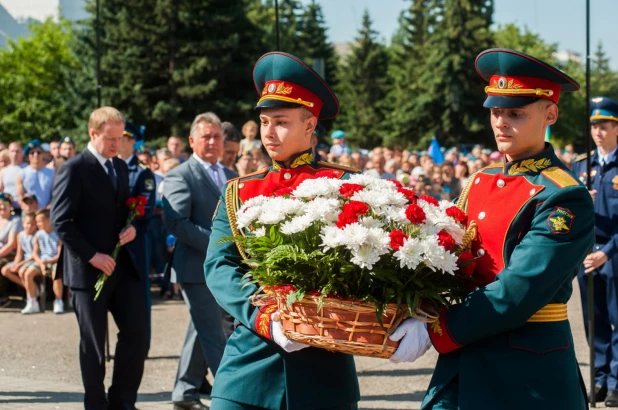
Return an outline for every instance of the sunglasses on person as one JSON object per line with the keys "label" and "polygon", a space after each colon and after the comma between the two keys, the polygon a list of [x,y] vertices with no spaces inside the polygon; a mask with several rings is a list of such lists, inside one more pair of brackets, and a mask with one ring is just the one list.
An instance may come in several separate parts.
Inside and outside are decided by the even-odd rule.
{"label": "sunglasses on person", "polygon": [[34,150],[29,152],[29,155],[41,155],[44,153],[40,150]]}

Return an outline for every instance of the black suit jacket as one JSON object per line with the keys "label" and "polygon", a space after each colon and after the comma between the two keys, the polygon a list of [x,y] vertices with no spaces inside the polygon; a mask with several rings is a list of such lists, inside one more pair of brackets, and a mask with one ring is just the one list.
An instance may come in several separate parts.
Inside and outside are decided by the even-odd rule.
{"label": "black suit jacket", "polygon": [[[88,261],[98,252],[111,255],[118,240],[118,236],[126,222],[129,210],[126,204],[129,194],[128,170],[125,162],[117,158],[112,159],[117,176],[118,188],[115,192],[105,170],[89,150],[85,148],[83,152],[70,159],[57,170],[52,194],[51,223],[64,247],[63,257],[64,273],[63,277],[65,285],[76,288],[93,289],[99,273]],[[135,266],[128,252],[123,247],[117,260],[116,272],[124,268],[137,276]]]}

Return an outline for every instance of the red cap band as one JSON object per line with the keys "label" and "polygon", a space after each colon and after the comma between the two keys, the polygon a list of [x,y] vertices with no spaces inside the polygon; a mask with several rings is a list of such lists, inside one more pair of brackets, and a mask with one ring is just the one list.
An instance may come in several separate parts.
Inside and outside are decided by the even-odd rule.
{"label": "red cap band", "polygon": [[528,77],[522,76],[516,77],[500,75],[493,75],[490,79],[490,85],[485,88],[486,94],[490,96],[511,96],[532,97],[543,98],[558,103],[560,93],[561,85],[548,80],[532,77]]}
{"label": "red cap band", "polygon": [[273,80],[265,83],[260,100],[258,101],[258,105],[265,100],[274,100],[298,104],[304,106],[318,118],[323,104],[321,100],[314,94],[310,91],[300,86],[291,83],[278,80]]}

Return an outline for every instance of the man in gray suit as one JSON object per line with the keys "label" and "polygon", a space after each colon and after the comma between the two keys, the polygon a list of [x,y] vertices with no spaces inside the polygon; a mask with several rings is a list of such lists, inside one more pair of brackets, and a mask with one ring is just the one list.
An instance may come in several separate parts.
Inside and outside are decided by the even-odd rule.
{"label": "man in gray suit", "polygon": [[[222,314],[220,308],[206,285],[203,270],[203,265],[208,247],[212,220],[221,192],[222,185],[229,179],[236,177],[235,173],[225,168],[218,160],[223,150],[223,138],[219,119],[214,113],[205,113],[197,116],[192,124],[189,138],[190,146],[194,152],[190,159],[172,170],[166,176],[163,192],[163,205],[166,229],[177,238],[172,264],[172,281],[179,283],[191,317],[179,363],[176,385],[172,394],[175,410],[204,410],[208,408],[199,401],[199,389],[202,383],[205,369],[204,357],[215,375],[219,366],[226,341],[222,328]],[[194,350],[201,344],[203,357]]]}

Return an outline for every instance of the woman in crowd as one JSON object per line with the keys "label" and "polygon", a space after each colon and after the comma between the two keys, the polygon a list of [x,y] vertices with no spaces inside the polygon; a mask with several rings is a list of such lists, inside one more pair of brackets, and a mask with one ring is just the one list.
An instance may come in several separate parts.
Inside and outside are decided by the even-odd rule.
{"label": "woman in crowd", "polygon": [[[6,193],[0,193],[0,268],[13,260],[17,246],[17,239],[18,233],[22,230],[22,226],[20,217],[12,214],[13,206],[12,208],[13,199],[11,195]],[[6,306],[10,303],[6,291],[6,279],[0,275],[0,307]]]}

